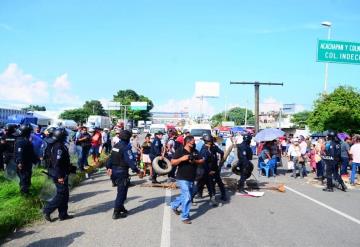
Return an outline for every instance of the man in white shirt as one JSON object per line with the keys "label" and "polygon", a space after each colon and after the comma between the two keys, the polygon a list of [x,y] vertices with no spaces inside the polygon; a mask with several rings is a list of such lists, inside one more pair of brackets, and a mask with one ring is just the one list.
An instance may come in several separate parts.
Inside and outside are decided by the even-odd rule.
{"label": "man in white shirt", "polygon": [[120,129],[116,129],[115,132],[116,135],[112,138],[111,143],[112,147],[117,143],[120,141],[119,134],[120,136]]}
{"label": "man in white shirt", "polygon": [[349,153],[351,155],[352,161],[352,167],[351,178],[350,180],[353,185],[355,181],[355,176],[357,168],[360,167],[360,135],[355,135],[354,138],[354,143],[351,147]]}

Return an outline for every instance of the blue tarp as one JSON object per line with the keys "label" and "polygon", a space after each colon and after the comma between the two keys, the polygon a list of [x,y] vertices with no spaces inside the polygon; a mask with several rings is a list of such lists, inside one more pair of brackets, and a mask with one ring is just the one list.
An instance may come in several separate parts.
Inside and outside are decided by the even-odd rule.
{"label": "blue tarp", "polygon": [[13,114],[15,115],[8,116],[7,121],[8,125],[9,123],[14,124],[37,124],[38,118],[31,115],[23,114]]}
{"label": "blue tarp", "polygon": [[245,130],[244,128],[237,126],[234,127],[230,130],[235,133],[238,132],[246,132],[246,128]]}

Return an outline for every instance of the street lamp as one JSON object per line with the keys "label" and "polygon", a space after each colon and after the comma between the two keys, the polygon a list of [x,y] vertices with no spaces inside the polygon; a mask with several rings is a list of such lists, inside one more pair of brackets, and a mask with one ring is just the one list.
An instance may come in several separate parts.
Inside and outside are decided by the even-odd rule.
{"label": "street lamp", "polygon": [[[328,75],[328,63],[325,63],[325,72],[324,89],[324,94],[328,93],[327,92]],[[330,40],[331,30],[332,23],[328,21],[325,21],[321,23],[321,25],[328,28],[328,34],[327,39]]]}

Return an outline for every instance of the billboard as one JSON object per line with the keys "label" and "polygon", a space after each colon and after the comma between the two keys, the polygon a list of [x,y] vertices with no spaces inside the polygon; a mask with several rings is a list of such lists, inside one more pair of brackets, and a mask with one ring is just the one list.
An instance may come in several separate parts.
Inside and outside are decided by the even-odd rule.
{"label": "billboard", "polygon": [[131,102],[130,108],[132,109],[130,110],[147,110],[147,102]]}
{"label": "billboard", "polygon": [[214,98],[219,97],[219,89],[220,87],[218,82],[201,82],[197,81],[199,82],[195,82],[195,96],[201,98],[205,97],[210,98],[210,97]]}

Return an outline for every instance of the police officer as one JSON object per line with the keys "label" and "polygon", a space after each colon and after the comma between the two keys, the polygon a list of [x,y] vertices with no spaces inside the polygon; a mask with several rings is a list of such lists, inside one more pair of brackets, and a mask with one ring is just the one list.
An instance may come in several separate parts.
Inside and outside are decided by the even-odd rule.
{"label": "police officer", "polygon": [[112,177],[115,182],[117,186],[117,196],[115,202],[114,211],[112,217],[113,219],[124,218],[127,216],[127,211],[124,206],[125,199],[126,201],[129,184],[129,175],[128,171],[130,167],[133,172],[136,172],[141,179],[143,177],[143,173],[137,168],[135,158],[131,150],[131,145],[129,144],[131,133],[127,130],[122,130],[119,135],[120,141],[113,146],[110,158],[106,166],[108,175]]}
{"label": "police officer", "polygon": [[33,145],[29,139],[32,131],[32,128],[30,124],[24,124],[20,126],[19,131],[20,136],[17,140],[15,144],[15,160],[17,167],[17,174],[20,180],[20,190],[21,194],[25,195],[29,195],[29,190],[31,183],[32,169],[32,165],[38,163],[38,158],[34,151]]}
{"label": "police officer", "polygon": [[[203,138],[204,144],[200,150],[200,156],[204,158],[204,164],[197,167],[197,180],[194,187],[194,196],[197,192],[201,199],[204,186],[206,185],[207,187],[210,199],[210,205],[214,207],[218,205],[214,198],[215,194],[215,186],[214,175],[219,169],[217,165],[217,151],[219,151],[223,156],[223,152],[215,146],[213,149],[213,137],[209,135],[204,135]],[[225,190],[220,177],[221,182],[219,185],[221,192],[225,198]]]}
{"label": "police officer", "polygon": [[246,191],[244,190],[245,184],[246,179],[250,177],[254,167],[252,163],[250,161],[252,160],[252,156],[253,154],[250,145],[252,137],[252,136],[248,134],[243,137],[243,141],[241,144],[237,144],[237,148],[238,162],[237,166],[235,168],[236,170],[237,168],[240,173],[240,178],[238,184],[238,189],[240,193],[246,194]]}
{"label": "police officer", "polygon": [[[156,157],[161,156],[160,160],[161,159],[164,157],[164,150],[163,145],[161,141],[163,134],[161,131],[157,131],[159,132],[155,133],[155,137],[151,145],[151,148],[149,156],[152,162]],[[161,183],[157,181],[157,175],[154,169],[153,170],[152,184],[158,184]]]}
{"label": "police officer", "polygon": [[67,137],[67,132],[65,128],[57,128],[54,132],[52,137],[55,141],[52,148],[50,153],[51,155],[50,161],[49,174],[53,181],[56,187],[56,194],[54,198],[45,206],[43,210],[44,218],[48,221],[52,221],[51,216],[50,218],[51,213],[58,209],[59,215],[59,219],[61,221],[73,218],[73,216],[68,214],[69,189],[68,182],[68,176],[70,173],[72,167],[70,163],[70,158],[68,149],[65,144]]}
{"label": "police officer", "polygon": [[[215,189],[215,185],[218,184],[221,194],[221,200],[225,201],[227,200],[226,195],[225,188],[221,178],[220,173],[221,167],[219,167],[219,163],[218,154],[220,155],[220,159],[222,162],[224,154],[224,153],[219,147],[214,144],[214,138],[210,135],[204,135],[203,137],[204,145],[202,146],[200,154],[204,157],[208,170],[206,171],[208,176],[210,188],[211,188],[210,197],[215,195],[216,190]],[[216,202],[212,201],[213,206],[216,206]]]}
{"label": "police officer", "polygon": [[7,124],[5,127],[5,133],[2,138],[3,152],[3,158],[5,171],[7,174],[11,173],[11,168],[9,167],[13,166],[15,172],[16,165],[15,162],[15,143],[18,136],[17,129],[17,125],[13,124]]}
{"label": "police officer", "polygon": [[337,135],[335,131],[329,130],[327,136],[328,140],[325,145],[325,155],[322,156],[322,160],[324,161],[325,165],[326,186],[327,187],[322,190],[328,192],[333,192],[333,178],[336,180],[341,187],[341,191],[342,190],[345,192],[347,188],[346,187],[341,177],[338,172],[339,164],[341,160],[341,145],[337,137]]}
{"label": "police officer", "polygon": [[44,164],[45,169],[46,168],[50,168],[51,164],[51,152],[54,142],[55,144],[55,139],[53,138],[53,134],[56,129],[55,127],[50,127],[47,131],[47,133],[43,141],[42,148],[41,146],[42,152],[42,156],[41,158]]}

